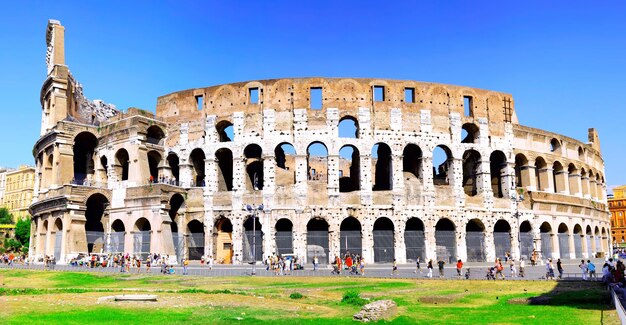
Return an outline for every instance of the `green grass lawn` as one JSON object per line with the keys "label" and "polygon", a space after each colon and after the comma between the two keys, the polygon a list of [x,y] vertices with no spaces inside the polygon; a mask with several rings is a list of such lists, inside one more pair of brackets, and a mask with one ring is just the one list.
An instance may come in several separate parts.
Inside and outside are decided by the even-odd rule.
{"label": "green grass lawn", "polygon": [[[357,305],[341,301],[348,291],[361,297],[365,302],[382,299],[393,299],[398,305],[397,314],[384,322],[399,324],[570,324],[618,324],[615,311],[611,309],[609,294],[603,287],[594,283],[541,281],[425,280],[328,277],[197,277],[159,276],[140,274],[104,275],[89,273],[50,272],[0,269],[0,323],[17,324],[81,324],[99,322],[115,324],[165,323],[169,324],[198,323],[218,324],[223,323],[316,324],[355,324],[351,317],[361,309],[356,298]],[[149,293],[158,295],[158,302],[114,302],[102,297],[134,293]],[[528,304],[528,298],[543,297],[545,305]]]}

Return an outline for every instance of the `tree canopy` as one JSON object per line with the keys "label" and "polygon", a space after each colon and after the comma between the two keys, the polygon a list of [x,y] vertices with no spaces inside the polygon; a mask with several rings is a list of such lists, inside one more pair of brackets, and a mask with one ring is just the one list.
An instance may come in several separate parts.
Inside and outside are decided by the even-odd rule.
{"label": "tree canopy", "polygon": [[13,217],[12,215],[7,208],[2,207],[1,209],[0,207],[0,224],[13,224]]}

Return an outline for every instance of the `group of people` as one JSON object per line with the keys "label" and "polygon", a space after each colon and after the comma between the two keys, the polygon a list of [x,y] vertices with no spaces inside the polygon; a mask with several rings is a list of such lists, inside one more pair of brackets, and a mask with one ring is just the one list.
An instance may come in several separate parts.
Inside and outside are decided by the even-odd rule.
{"label": "group of people", "polygon": [[289,257],[273,255],[272,256],[268,256],[264,263],[266,266],[266,270],[274,272],[277,275],[289,275],[296,267],[296,265],[299,265],[299,261],[298,257],[293,257],[289,256]]}
{"label": "group of people", "polygon": [[15,255],[15,254],[11,252],[9,253],[5,253],[1,255],[0,256],[0,262],[5,264],[9,266],[13,266],[14,264],[15,263],[22,264],[26,262],[26,258],[24,254]]}
{"label": "group of people", "polygon": [[[336,255],[332,264],[333,268],[330,274],[342,274],[343,271],[347,271],[351,275],[364,275],[365,269],[365,261],[360,255],[356,254],[351,254],[348,252],[342,257]],[[394,258],[392,274],[397,273],[397,265]]]}
{"label": "group of people", "polygon": [[[578,266],[580,269],[582,274],[582,278],[584,281],[588,280],[593,279],[597,280],[596,271],[596,267],[594,263],[590,260],[585,261],[584,258]],[[556,264],[556,269],[559,273],[558,277],[555,277],[554,265],[551,258],[548,258],[546,264],[546,279],[563,279],[564,270],[562,262],[560,258],[557,259]],[[613,259],[608,259],[611,261]]]}
{"label": "group of people", "polygon": [[148,180],[150,184],[151,183],[156,183],[172,185],[178,186],[178,180],[174,177],[170,178],[169,176],[165,176],[161,175],[157,178],[151,175]]}

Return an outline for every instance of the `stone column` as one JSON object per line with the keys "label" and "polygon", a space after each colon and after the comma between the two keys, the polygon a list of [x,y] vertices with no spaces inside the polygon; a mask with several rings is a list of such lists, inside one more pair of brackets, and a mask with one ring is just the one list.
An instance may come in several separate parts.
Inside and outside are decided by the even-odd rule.
{"label": "stone column", "polygon": [[306,206],[308,190],[308,186],[307,155],[294,155],[295,167],[295,176],[296,182],[295,187],[297,200],[300,206],[302,207]]}
{"label": "stone column", "polygon": [[[425,215],[424,216],[424,221],[425,253],[426,257],[425,263],[432,259],[434,264],[436,261],[436,246],[435,229],[435,225],[430,225],[425,221],[430,217]],[[431,219],[434,216],[430,216]]]}
{"label": "stone column", "polygon": [[495,261],[496,257],[497,259],[495,248],[494,232],[494,227],[492,226],[493,227],[488,227],[485,229],[484,238],[484,245],[485,255],[486,261],[490,263]]}
{"label": "stone column", "polygon": [[515,170],[514,172],[515,165],[514,160],[513,162],[509,162],[501,168],[501,177],[502,193],[504,198],[509,198],[516,194],[515,191],[515,184],[514,180]]}
{"label": "stone column", "polygon": [[367,219],[360,220],[361,224],[362,248],[362,255],[365,260],[368,264],[374,263],[374,253],[373,246],[374,248],[373,231],[373,225],[374,221]]}
{"label": "stone column", "polygon": [[275,194],[276,188],[276,161],[274,155],[265,155],[263,158],[263,170],[264,178],[263,180],[264,184],[262,192],[263,198],[263,204],[267,207],[273,206],[273,199]]}
{"label": "stone column", "polygon": [[372,174],[371,163],[372,165],[371,156],[371,152],[366,154],[361,154],[360,159],[361,191],[361,201],[363,205],[371,205],[373,200],[372,195]]}
{"label": "stone column", "polygon": [[539,190],[547,192],[554,192],[555,187],[554,186],[554,180],[552,176],[553,172],[553,168],[546,167],[539,170],[538,169],[541,186]]}
{"label": "stone column", "polygon": [[573,229],[568,229],[568,234],[569,252],[569,256],[565,258],[574,259],[576,258],[575,249],[574,236],[578,236],[577,234],[573,233]]}
{"label": "stone column", "polygon": [[179,163],[179,177],[178,182],[179,186],[184,187],[191,187],[193,186],[192,173],[192,165],[188,163]]}
{"label": "stone column", "polygon": [[335,222],[330,220],[326,220],[329,222],[329,263],[333,263],[335,256],[340,256],[340,226],[339,222]]}
{"label": "stone column", "polygon": [[[535,167],[530,165],[526,168],[528,176],[529,184],[526,188],[527,191],[534,191],[539,190],[537,182],[537,171]],[[524,170],[522,168],[522,174]]]}
{"label": "stone column", "polygon": [[405,188],[403,172],[403,155],[392,155],[392,164],[393,182],[392,186],[393,192],[393,202],[395,206],[402,206],[406,205],[404,193]]}
{"label": "stone column", "polygon": [[327,189],[329,198],[329,202],[333,202],[333,197],[339,196],[339,159],[340,159],[339,155],[331,155],[329,154],[327,158],[328,159],[327,166]]}
{"label": "stone column", "polygon": [[[233,258],[233,264],[241,264],[243,255],[243,238],[244,234],[243,229],[243,220],[246,216],[239,212],[237,217],[233,218],[231,221],[233,228],[232,236]],[[235,216],[235,213],[232,214]]]}
{"label": "stone column", "polygon": [[455,199],[455,206],[460,207],[465,205],[465,195],[463,187],[463,160],[458,158],[451,158],[452,160],[451,166],[448,177],[450,182],[450,186],[452,187]]}
{"label": "stone column", "polygon": [[301,208],[295,210],[295,214],[293,223],[292,236],[293,247],[294,253],[298,256],[302,258],[303,263],[308,263],[313,262],[308,260],[307,253],[307,227],[308,219],[304,219]]}
{"label": "stone column", "polygon": [[581,181],[582,195],[583,197],[588,199],[590,198],[589,185],[589,177],[585,175],[581,177]]}
{"label": "stone column", "polygon": [[432,206],[435,204],[435,200],[434,195],[435,190],[433,182],[433,171],[432,150],[425,150],[421,159],[421,165],[422,185],[422,201],[424,206]]}
{"label": "stone column", "polygon": [[454,260],[459,259],[463,261],[467,261],[467,250],[466,235],[466,231],[465,227],[463,227],[457,226],[455,230],[456,242],[456,247],[457,255]]}

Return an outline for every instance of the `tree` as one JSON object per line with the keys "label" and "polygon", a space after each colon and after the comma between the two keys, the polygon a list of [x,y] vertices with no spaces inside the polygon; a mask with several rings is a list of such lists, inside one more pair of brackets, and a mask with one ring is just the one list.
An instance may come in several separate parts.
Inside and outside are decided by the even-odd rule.
{"label": "tree", "polygon": [[7,208],[2,207],[1,209],[0,207],[0,224],[13,224],[13,217],[12,215]]}
{"label": "tree", "polygon": [[15,237],[23,246],[28,247],[29,245],[30,231],[31,225],[29,216],[25,218],[21,218],[17,221],[15,229]]}

